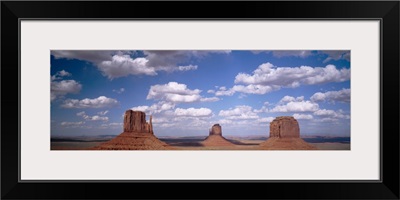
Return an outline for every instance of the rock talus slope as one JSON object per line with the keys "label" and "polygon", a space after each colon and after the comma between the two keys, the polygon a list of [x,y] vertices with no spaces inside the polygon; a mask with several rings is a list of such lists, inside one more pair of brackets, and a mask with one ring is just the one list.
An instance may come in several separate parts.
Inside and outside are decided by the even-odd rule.
{"label": "rock talus slope", "polygon": [[209,132],[209,136],[201,143],[205,146],[233,146],[235,145],[222,136],[222,129],[220,125],[218,124],[214,124],[210,130]]}
{"label": "rock talus slope", "polygon": [[294,117],[290,116],[282,116],[274,119],[270,124],[270,134],[269,139],[259,145],[260,149],[267,150],[313,150],[318,149],[300,138],[300,130],[298,121]]}

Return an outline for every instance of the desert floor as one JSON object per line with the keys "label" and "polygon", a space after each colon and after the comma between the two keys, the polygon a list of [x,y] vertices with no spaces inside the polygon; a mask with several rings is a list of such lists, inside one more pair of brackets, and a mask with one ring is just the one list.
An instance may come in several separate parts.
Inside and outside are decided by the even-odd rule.
{"label": "desert floor", "polygon": [[[236,139],[230,139],[231,142],[235,144],[235,146],[224,146],[216,147],[202,146],[200,142],[203,141],[200,139],[161,139],[161,140],[172,146],[177,150],[259,150],[259,144],[266,140],[258,140]],[[98,141],[94,142],[87,141],[83,142],[82,141],[76,142],[72,141],[66,142],[56,142],[52,141],[51,144],[51,150],[84,150],[98,145],[102,143]],[[308,143],[314,146],[319,150],[350,150],[350,143],[332,142],[317,142],[315,143]]]}
{"label": "desert floor", "polygon": [[320,150],[350,150],[350,144],[348,143],[331,143],[328,142],[324,143],[310,143],[319,149]]}
{"label": "desert floor", "polygon": [[51,142],[51,150],[85,150],[85,149],[93,147],[98,145],[102,143],[103,142]]}

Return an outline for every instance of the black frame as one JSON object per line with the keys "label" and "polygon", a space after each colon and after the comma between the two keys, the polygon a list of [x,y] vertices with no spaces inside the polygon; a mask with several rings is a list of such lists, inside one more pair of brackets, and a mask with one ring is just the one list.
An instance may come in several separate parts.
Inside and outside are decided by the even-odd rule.
{"label": "black frame", "polygon": [[[1,72],[2,76],[1,85],[2,96],[1,151],[1,199],[79,199],[88,198],[92,199],[123,198],[153,199],[172,198],[209,198],[248,199],[252,198],[287,199],[399,199],[399,59],[399,13],[400,3],[396,1],[360,1],[348,2],[340,1],[336,2],[330,1],[287,1],[279,2],[271,1],[241,2],[237,1],[229,2],[136,2],[132,1],[110,2],[103,1],[93,2],[37,2],[33,1],[23,2],[1,1],[1,8]],[[341,20],[356,19],[381,19],[381,120],[381,167],[382,181],[335,182],[303,181],[276,181],[272,182],[260,181],[184,181],[110,182],[67,181],[54,183],[46,182],[19,182],[19,142],[16,126],[20,132],[20,87],[15,84],[19,66],[19,23],[21,18],[26,19],[109,19],[113,18],[126,19],[200,19],[206,20],[225,19],[247,20],[290,19],[337,19]],[[153,11],[152,7],[164,8],[165,12]],[[155,189],[153,193],[144,192],[149,187]],[[266,190],[259,190],[260,186]],[[188,197],[184,194],[193,194]],[[213,190],[209,188],[221,188]]]}

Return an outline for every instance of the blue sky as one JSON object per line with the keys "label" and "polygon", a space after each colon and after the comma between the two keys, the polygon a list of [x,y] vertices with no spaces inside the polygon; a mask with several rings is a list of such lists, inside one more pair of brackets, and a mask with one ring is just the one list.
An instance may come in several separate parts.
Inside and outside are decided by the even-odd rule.
{"label": "blue sky", "polygon": [[269,124],[276,116],[293,116],[299,121],[301,135],[342,136],[350,136],[350,51],[338,50],[332,51],[304,50],[278,51],[255,51],[233,50],[209,51],[152,51],[120,50],[89,51],[51,50],[51,136],[79,136],[116,135],[122,132],[123,113],[129,109],[145,111],[148,117],[153,114],[153,125],[156,136],[192,136],[207,135],[210,127],[218,122],[222,127],[223,135],[242,136],[269,135]]}

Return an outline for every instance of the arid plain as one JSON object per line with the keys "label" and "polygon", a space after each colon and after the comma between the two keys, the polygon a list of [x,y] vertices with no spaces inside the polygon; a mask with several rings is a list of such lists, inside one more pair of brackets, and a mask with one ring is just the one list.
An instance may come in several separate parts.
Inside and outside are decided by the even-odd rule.
{"label": "arid plain", "polygon": [[108,135],[92,137],[73,137],[51,138],[51,150],[350,150],[350,138],[344,137],[300,136],[300,132],[297,120],[292,117],[278,117],[270,123],[270,130],[269,135],[263,136],[248,136],[244,137],[234,136],[228,136],[226,137],[222,135],[222,128],[219,124],[215,124],[210,128],[208,136],[167,137],[162,137],[158,138],[154,134],[151,119],[147,123],[145,113],[138,111],[126,110],[124,117],[124,132],[119,135]]}

